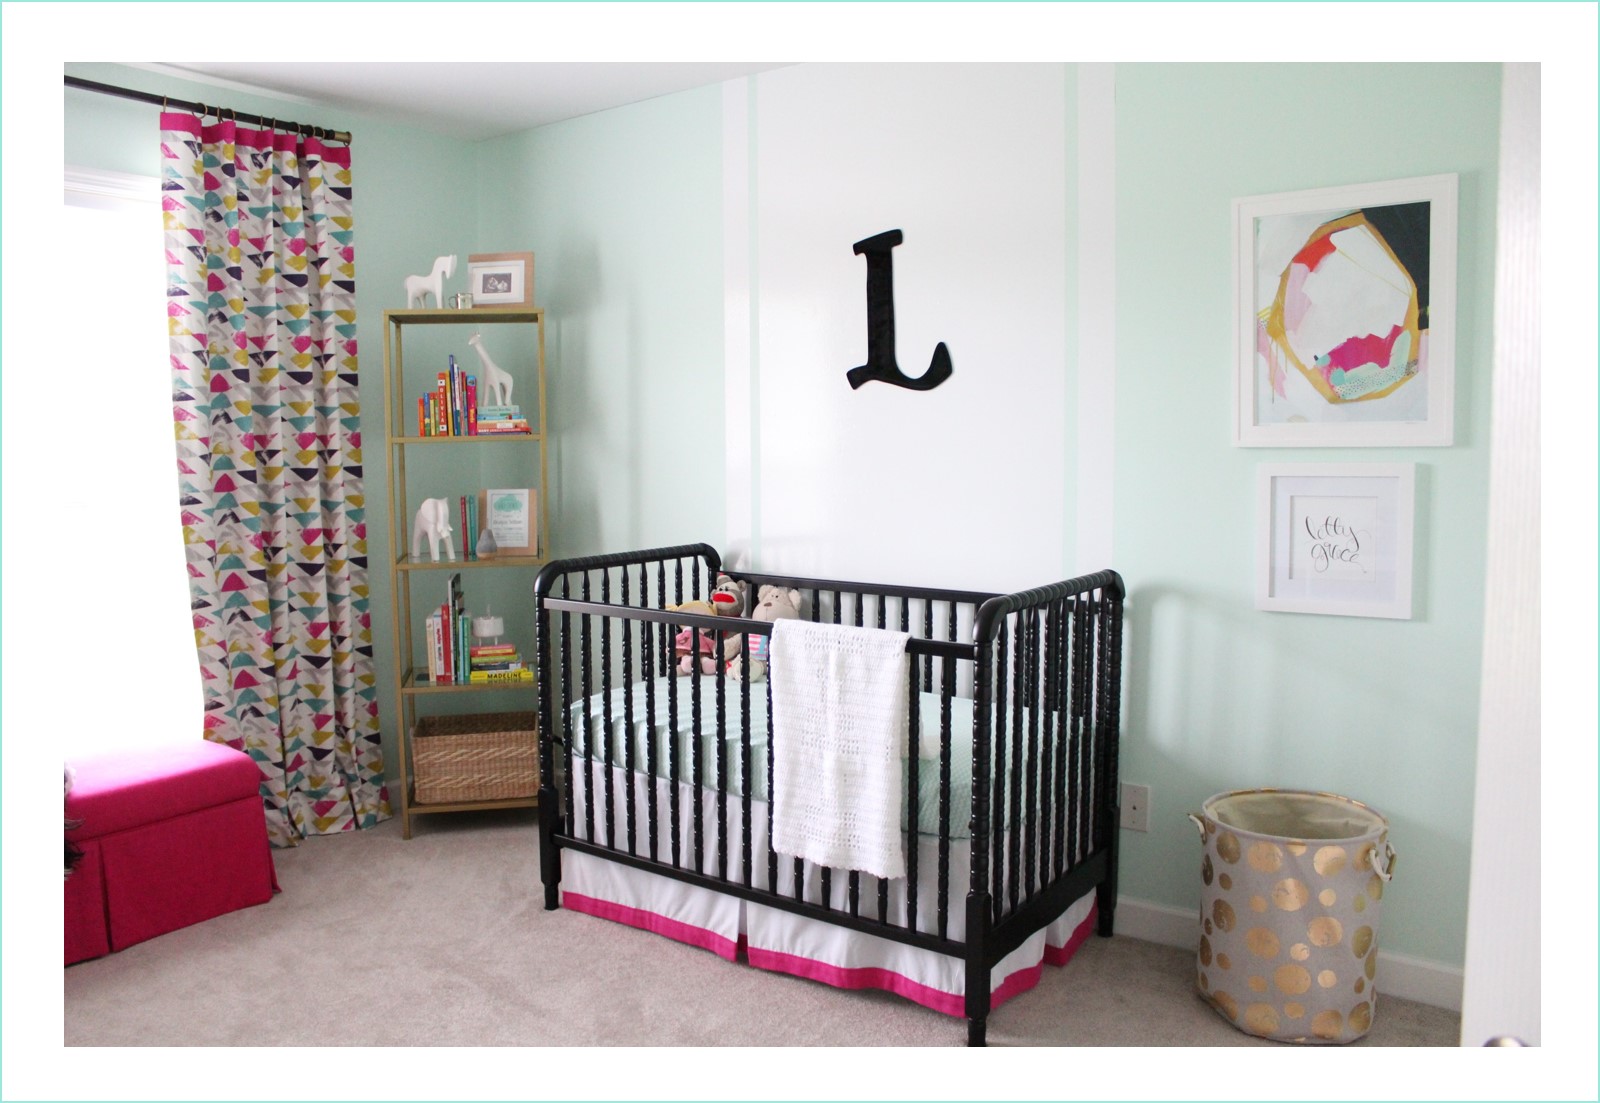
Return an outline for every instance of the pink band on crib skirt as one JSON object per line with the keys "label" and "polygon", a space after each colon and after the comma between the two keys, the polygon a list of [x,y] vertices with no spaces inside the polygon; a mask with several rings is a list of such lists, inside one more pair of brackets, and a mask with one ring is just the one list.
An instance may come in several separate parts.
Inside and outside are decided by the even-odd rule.
{"label": "pink band on crib skirt", "polygon": [[739,943],[706,929],[668,918],[652,912],[564,890],[562,894],[562,905],[568,909],[610,920],[658,934],[711,952],[729,961],[737,960]]}
{"label": "pink band on crib skirt", "polygon": [[[922,984],[903,975],[880,967],[843,967],[782,952],[747,945],[747,959],[752,966],[802,977],[845,989],[871,988],[888,991],[935,1011],[958,1017],[965,1017],[965,997]],[[1010,999],[1036,986],[1041,978],[1044,964],[1065,966],[1094,929],[1097,912],[1097,902],[1060,948],[1045,944],[1042,961],[1011,973],[991,994],[990,1011],[994,1010]]]}

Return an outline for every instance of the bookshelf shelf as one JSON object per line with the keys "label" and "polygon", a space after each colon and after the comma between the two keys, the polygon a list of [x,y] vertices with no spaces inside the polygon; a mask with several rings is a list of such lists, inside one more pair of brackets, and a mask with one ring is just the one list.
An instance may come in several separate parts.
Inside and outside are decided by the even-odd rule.
{"label": "bookshelf shelf", "polygon": [[[526,796],[449,799],[418,803],[416,737],[420,718],[439,708],[460,709],[441,702],[476,696],[486,717],[525,713],[532,728],[536,682],[440,683],[429,676],[431,641],[424,622],[455,575],[488,581],[488,571],[527,570],[526,594],[532,594],[532,569],[543,565],[548,531],[548,470],[546,457],[544,311],[410,309],[385,312],[384,355],[385,414],[392,560],[390,570],[399,756],[396,767],[403,837],[410,839],[414,815],[534,807],[537,803],[536,777]],[[532,341],[507,354],[503,337],[494,348],[517,366],[510,368],[532,432],[473,435],[419,435],[418,394],[431,394],[436,372],[445,366],[428,359],[426,372],[414,365],[408,381],[404,359],[404,335],[421,327],[472,327],[479,332],[490,326],[533,326]],[[435,446],[489,450],[501,467],[508,462],[521,473],[512,481],[493,481],[491,486],[523,486],[537,492],[529,512],[537,554],[500,553],[488,558],[465,558],[467,535],[452,512],[455,545],[462,558],[434,560],[410,555],[410,524],[423,499],[437,493],[437,466],[445,457]],[[517,745],[519,732],[507,731],[474,738],[504,739],[504,746]],[[536,392],[537,415],[527,408],[527,390]],[[460,367],[476,375],[476,366],[456,355]],[[458,493],[476,495],[484,486],[462,487]],[[514,612],[495,603],[496,615]]]}

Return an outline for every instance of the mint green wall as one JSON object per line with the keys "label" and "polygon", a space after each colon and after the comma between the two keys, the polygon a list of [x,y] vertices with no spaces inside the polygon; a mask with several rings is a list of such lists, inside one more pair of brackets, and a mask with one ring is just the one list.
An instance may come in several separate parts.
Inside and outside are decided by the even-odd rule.
{"label": "mint green wall", "polygon": [[[1484,588],[1499,65],[1229,65],[1119,65],[1117,69],[1117,339],[1115,560],[1130,585],[1124,778],[1153,786],[1151,833],[1123,833],[1122,892],[1186,909],[1198,905],[1198,844],[1184,814],[1218,791],[1261,785],[1340,791],[1388,814],[1401,863],[1382,918],[1385,949],[1454,965],[1463,960]],[[1451,172],[1460,174],[1456,445],[1447,449],[1243,449],[1230,446],[1233,319],[1230,201],[1241,196]],[[1399,462],[1417,463],[1414,620],[1400,621],[1260,612],[1253,607],[1256,468],[1262,462]]]}
{"label": "mint green wall", "polygon": [[[406,274],[427,271],[436,255],[459,253],[458,277],[446,287],[464,289],[465,255],[471,251],[475,227],[475,148],[469,143],[340,111],[207,86],[125,66],[70,63],[63,67],[67,75],[351,132],[354,182],[358,338],[372,632],[386,760],[392,760],[395,724],[389,571],[388,487],[383,424],[383,310],[404,307],[402,281]],[[66,164],[152,176],[158,174],[159,107],[87,91],[65,89],[64,158]]]}
{"label": "mint green wall", "polygon": [[[1260,785],[1301,786],[1347,793],[1388,813],[1402,863],[1382,920],[1385,950],[1451,965],[1462,961],[1481,639],[1499,68],[1495,65],[1209,65],[1118,65],[1116,72],[1116,339],[1115,564],[1131,585],[1124,777],[1153,786],[1152,832],[1123,834],[1122,892],[1182,910],[1198,904],[1198,847],[1183,814],[1217,791]],[[364,389],[374,642],[383,686],[391,684],[384,467],[377,421],[382,309],[399,305],[399,280],[443,252],[533,250],[536,302],[547,310],[553,549],[562,554],[705,538],[721,546],[746,534],[725,532],[721,87],[683,93],[471,146],[415,130],[203,89],[119,66],[76,65],[77,74],[355,130]],[[1236,449],[1230,443],[1232,336],[1230,201],[1237,196],[1448,172],[1461,174],[1455,447],[1442,449]],[[1269,461],[1418,463],[1415,618],[1404,622],[1257,612],[1253,605],[1255,465]],[[67,161],[140,172],[126,134],[154,122],[154,109],[69,91]],[[394,722],[389,692],[383,693],[385,732]]]}
{"label": "mint green wall", "polygon": [[722,239],[721,89],[716,85],[599,113],[481,144],[477,242],[482,251],[534,250],[536,300],[547,312],[547,355],[551,437],[551,545],[558,555],[701,541],[724,545],[724,428]]}

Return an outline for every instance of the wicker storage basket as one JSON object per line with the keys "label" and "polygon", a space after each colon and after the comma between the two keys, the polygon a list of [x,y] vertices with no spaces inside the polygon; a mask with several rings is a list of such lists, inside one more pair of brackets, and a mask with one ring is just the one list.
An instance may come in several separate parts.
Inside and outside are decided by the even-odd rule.
{"label": "wicker storage basket", "polygon": [[450,716],[427,716],[418,718],[413,732],[412,749],[415,803],[421,804],[506,799],[536,796],[539,784],[535,712],[527,711]]}

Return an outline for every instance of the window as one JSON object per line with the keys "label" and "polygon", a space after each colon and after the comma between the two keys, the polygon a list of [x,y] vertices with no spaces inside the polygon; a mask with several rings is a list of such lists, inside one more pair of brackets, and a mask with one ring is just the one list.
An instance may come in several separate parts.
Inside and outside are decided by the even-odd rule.
{"label": "window", "polygon": [[172,425],[172,391],[165,325],[165,280],[158,180],[68,168],[59,245],[83,279],[83,308],[60,344],[66,363],[52,395],[41,396],[40,416],[54,422],[36,437],[52,454],[36,457],[49,472],[56,506],[28,526],[48,543],[52,591],[43,614],[53,622],[38,636],[60,656],[41,667],[50,697],[61,706],[50,726],[62,736],[67,759],[96,750],[187,741],[201,737],[203,705],[178,507],[178,480]]}

